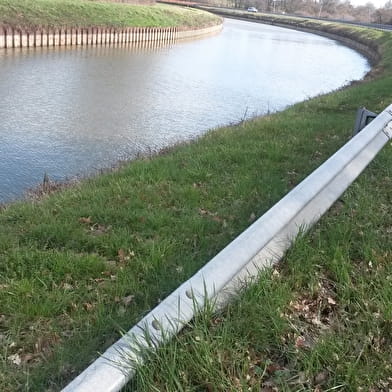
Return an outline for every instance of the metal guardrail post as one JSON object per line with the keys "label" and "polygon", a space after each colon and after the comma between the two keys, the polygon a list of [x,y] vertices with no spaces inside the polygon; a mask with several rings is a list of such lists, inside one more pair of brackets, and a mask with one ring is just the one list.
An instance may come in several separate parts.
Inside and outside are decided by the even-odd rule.
{"label": "metal guardrail post", "polygon": [[356,119],[354,127],[353,136],[354,136],[358,133],[375,118],[377,117],[377,114],[368,110],[364,107],[363,108],[359,108],[357,112]]}

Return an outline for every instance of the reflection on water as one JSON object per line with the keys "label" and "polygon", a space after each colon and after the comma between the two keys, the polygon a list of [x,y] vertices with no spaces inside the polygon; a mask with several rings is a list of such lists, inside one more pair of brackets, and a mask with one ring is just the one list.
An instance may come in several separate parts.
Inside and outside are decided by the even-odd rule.
{"label": "reflection on water", "polygon": [[352,80],[361,78],[369,69],[367,61],[357,53],[330,40],[318,36],[271,26],[231,20],[225,22],[224,31],[219,35],[202,40],[179,43],[171,47],[132,48],[128,46],[113,47],[53,48],[48,49],[5,51],[0,52],[0,116],[0,202],[20,196],[23,191],[41,181],[46,171],[50,178],[58,179],[87,174],[101,168],[110,166],[120,159],[133,158],[139,154],[155,151],[177,142],[191,139],[216,126],[239,121],[245,115],[254,115],[280,109],[309,97],[338,88]]}

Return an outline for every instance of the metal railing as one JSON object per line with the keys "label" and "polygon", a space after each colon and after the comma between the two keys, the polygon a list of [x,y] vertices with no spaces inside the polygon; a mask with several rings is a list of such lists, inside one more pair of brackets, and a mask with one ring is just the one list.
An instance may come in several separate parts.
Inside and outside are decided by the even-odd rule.
{"label": "metal railing", "polygon": [[360,132],[240,235],[194,275],[164,300],[65,388],[63,392],[112,392],[120,390],[134,375],[135,369],[129,365],[144,361],[140,350],[151,348],[151,343],[156,347],[181,330],[194,316],[195,309],[203,308],[205,302],[215,299],[225,300],[227,293],[231,293],[245,279],[256,278],[260,270],[278,261],[299,233],[308,229],[324,214],[358,176],[392,137],[392,104]]}

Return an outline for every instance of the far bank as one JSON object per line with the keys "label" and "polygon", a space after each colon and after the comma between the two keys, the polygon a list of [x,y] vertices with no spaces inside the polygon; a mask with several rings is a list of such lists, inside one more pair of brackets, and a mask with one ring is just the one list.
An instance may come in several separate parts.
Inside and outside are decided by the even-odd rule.
{"label": "far bank", "polygon": [[137,27],[183,27],[193,29],[208,27],[219,23],[220,18],[205,11],[160,4],[148,5],[134,5],[125,3],[103,2],[84,0],[23,0],[15,2],[6,0],[0,0],[0,27],[6,27],[27,30],[39,29],[44,27],[57,28],[91,28],[101,27],[114,28]]}
{"label": "far bank", "polygon": [[98,2],[83,0],[26,0],[12,4],[5,0],[0,0],[0,48],[21,48],[50,47],[55,46],[136,44],[150,42],[168,44],[180,39],[197,37],[215,33],[220,31],[222,22],[221,18],[204,11],[165,5],[139,5]]}

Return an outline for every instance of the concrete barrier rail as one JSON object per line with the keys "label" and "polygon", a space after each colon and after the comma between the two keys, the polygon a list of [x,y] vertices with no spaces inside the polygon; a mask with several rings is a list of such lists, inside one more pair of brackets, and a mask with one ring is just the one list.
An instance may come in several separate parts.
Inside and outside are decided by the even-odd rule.
{"label": "concrete barrier rail", "polygon": [[172,293],[66,387],[63,392],[104,392],[119,391],[135,373],[134,364],[142,362],[141,349],[151,347],[151,341],[156,347],[178,332],[193,318],[195,309],[202,308],[206,301],[217,299],[224,302],[228,295],[244,281],[257,277],[259,271],[278,261],[290,246],[297,235],[312,226],[331,206],[374,158],[387,142],[392,139],[392,104],[359,133],[233,241],[193,276]]}

